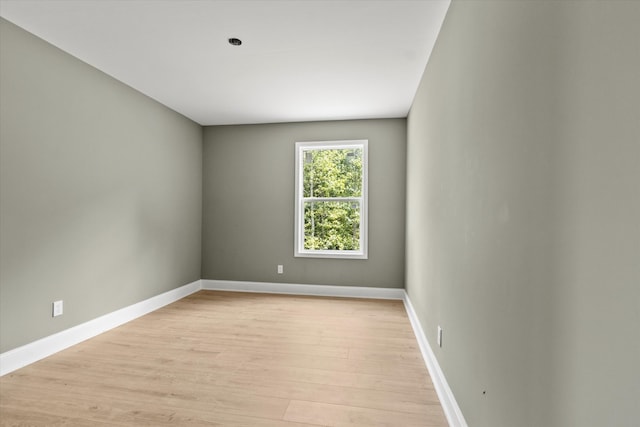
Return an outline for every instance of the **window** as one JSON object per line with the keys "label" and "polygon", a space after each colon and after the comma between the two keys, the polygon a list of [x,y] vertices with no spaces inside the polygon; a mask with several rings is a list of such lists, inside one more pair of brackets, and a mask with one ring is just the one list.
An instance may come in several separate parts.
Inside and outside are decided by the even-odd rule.
{"label": "window", "polygon": [[349,258],[367,259],[367,174],[368,140],[354,140],[350,141],[296,142],[295,159],[296,163],[295,238],[295,257]]}

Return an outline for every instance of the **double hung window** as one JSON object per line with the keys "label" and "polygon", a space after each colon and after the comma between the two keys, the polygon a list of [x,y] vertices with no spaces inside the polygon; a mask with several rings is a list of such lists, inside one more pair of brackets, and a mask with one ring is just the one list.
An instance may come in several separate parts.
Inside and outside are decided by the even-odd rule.
{"label": "double hung window", "polygon": [[347,141],[296,142],[296,156],[295,256],[303,257],[348,258],[367,259],[367,176],[368,140],[351,140]]}

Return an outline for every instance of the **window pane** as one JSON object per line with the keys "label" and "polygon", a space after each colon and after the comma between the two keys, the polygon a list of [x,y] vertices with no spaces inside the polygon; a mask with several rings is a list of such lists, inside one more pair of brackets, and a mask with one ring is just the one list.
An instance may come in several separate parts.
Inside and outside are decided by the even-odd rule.
{"label": "window pane", "polygon": [[304,202],[304,249],[309,250],[360,250],[360,202]]}
{"label": "window pane", "polygon": [[362,148],[345,148],[343,149],[308,149],[303,151],[303,197],[360,197],[362,193],[362,167],[363,161]]}

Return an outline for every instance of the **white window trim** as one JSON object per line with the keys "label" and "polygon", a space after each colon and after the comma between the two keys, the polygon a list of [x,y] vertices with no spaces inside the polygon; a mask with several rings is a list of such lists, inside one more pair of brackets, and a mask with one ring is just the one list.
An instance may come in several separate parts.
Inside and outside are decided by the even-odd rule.
{"label": "white window trim", "polygon": [[[295,149],[295,226],[294,257],[353,259],[368,259],[368,140],[341,140],[339,141],[328,141],[296,142]],[[349,200],[360,199],[361,210],[360,215],[360,250],[356,251],[346,250],[310,250],[304,249],[304,225],[303,204],[304,200],[302,196],[303,184],[302,180],[303,158],[301,154],[306,148],[321,149],[350,148],[361,148],[363,152],[363,176],[362,194],[361,198],[344,198]],[[318,198],[319,202],[324,199]]]}

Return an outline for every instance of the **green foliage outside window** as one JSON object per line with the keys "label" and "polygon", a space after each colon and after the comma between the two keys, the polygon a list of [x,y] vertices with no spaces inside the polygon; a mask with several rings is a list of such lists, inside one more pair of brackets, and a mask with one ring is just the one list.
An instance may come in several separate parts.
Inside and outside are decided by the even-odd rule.
{"label": "green foliage outside window", "polygon": [[344,149],[312,149],[303,151],[303,198],[338,198],[338,200],[305,200],[304,205],[304,248],[312,250],[360,250],[360,220],[361,208],[359,199],[362,195],[362,182],[363,160],[362,149],[356,148]]}

